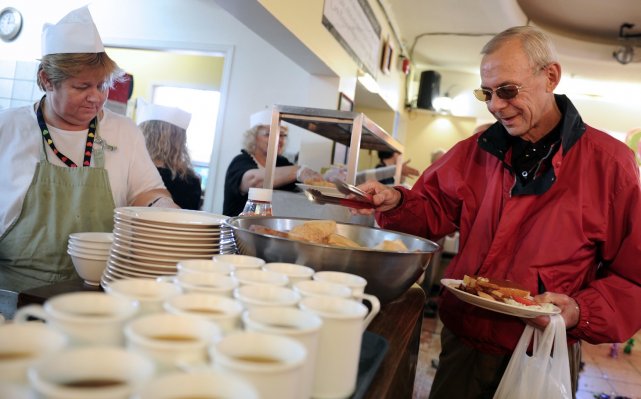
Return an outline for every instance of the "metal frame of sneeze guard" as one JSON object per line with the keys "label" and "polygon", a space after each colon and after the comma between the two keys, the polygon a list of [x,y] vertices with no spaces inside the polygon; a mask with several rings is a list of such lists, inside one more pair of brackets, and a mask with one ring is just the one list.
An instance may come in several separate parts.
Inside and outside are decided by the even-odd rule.
{"label": "metal frame of sneeze guard", "polygon": [[355,181],[358,164],[359,150],[363,149],[389,151],[396,151],[400,153],[396,163],[395,184],[400,184],[404,146],[379,126],[362,113],[314,108],[277,105],[273,105],[272,114],[263,188],[272,189],[275,169],[280,130],[279,126],[281,121],[287,122],[349,147],[346,182],[353,185]]}

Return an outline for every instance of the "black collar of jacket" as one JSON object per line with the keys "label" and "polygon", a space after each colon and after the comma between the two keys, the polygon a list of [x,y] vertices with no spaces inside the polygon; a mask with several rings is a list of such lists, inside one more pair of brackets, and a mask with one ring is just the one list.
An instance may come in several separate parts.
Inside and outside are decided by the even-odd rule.
{"label": "black collar of jacket", "polygon": [[[564,95],[555,95],[555,99],[562,115],[561,124],[561,145],[564,156],[585,132],[586,127],[578,112],[569,99]],[[498,121],[480,134],[477,140],[479,147],[496,157],[502,162],[505,167],[512,171],[510,165],[505,158],[510,149],[511,144],[509,135],[504,127]],[[556,179],[554,172],[554,168],[548,168],[547,172],[539,178],[524,186],[520,185],[517,178],[511,194],[513,195],[543,194],[549,189]]]}

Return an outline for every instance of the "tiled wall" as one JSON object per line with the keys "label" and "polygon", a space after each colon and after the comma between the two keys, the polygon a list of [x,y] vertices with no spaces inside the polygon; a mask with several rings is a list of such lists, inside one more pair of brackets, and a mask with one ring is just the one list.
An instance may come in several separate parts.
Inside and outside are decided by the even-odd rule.
{"label": "tiled wall", "polygon": [[12,107],[17,107],[31,104],[36,100],[42,97],[43,93],[38,87],[36,81],[36,74],[38,62],[8,60],[0,59],[0,110]]}

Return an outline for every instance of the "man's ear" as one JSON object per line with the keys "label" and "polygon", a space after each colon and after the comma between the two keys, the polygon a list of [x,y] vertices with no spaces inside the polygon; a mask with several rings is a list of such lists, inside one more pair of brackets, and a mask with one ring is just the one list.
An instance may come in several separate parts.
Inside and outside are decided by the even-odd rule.
{"label": "man's ear", "polygon": [[559,63],[555,62],[547,66],[545,70],[546,76],[547,77],[546,88],[548,92],[553,92],[558,85],[560,81],[561,77],[561,67]]}

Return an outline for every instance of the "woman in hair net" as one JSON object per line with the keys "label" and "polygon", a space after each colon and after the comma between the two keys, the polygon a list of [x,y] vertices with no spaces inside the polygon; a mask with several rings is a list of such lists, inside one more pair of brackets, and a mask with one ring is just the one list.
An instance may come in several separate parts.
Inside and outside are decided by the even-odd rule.
{"label": "woman in hair net", "polygon": [[136,115],[136,120],[144,136],[148,151],[175,203],[184,209],[200,210],[202,190],[200,178],[193,169],[187,146],[187,129],[191,120],[191,114],[179,108],[149,103],[141,98],[137,100]]}
{"label": "woman in hair net", "polygon": [[107,55],[88,8],[84,7],[69,13],[54,25],[44,25],[42,35],[42,57],[37,73],[37,84],[46,94],[33,105],[0,111],[0,184],[3,190],[0,200],[0,288],[17,292],[59,281],[79,279],[66,252],[69,233],[93,231],[113,231],[113,212],[115,207],[132,205],[176,207],[146,149],[143,136],[133,121],[103,108],[111,86],[125,74]]}
{"label": "woman in hair net", "polygon": [[[229,216],[236,216],[241,212],[248,198],[249,187],[263,187],[263,182],[265,175],[265,168],[272,113],[270,108],[250,115],[250,129],[244,133],[244,147],[239,154],[231,162],[226,173],[224,192],[223,214]],[[275,172],[273,178],[273,184],[275,189],[290,191],[297,191],[296,181],[303,182],[311,180],[323,180],[322,176],[311,169],[304,166],[295,165],[281,155],[284,150],[288,133],[288,127],[281,125]]]}

